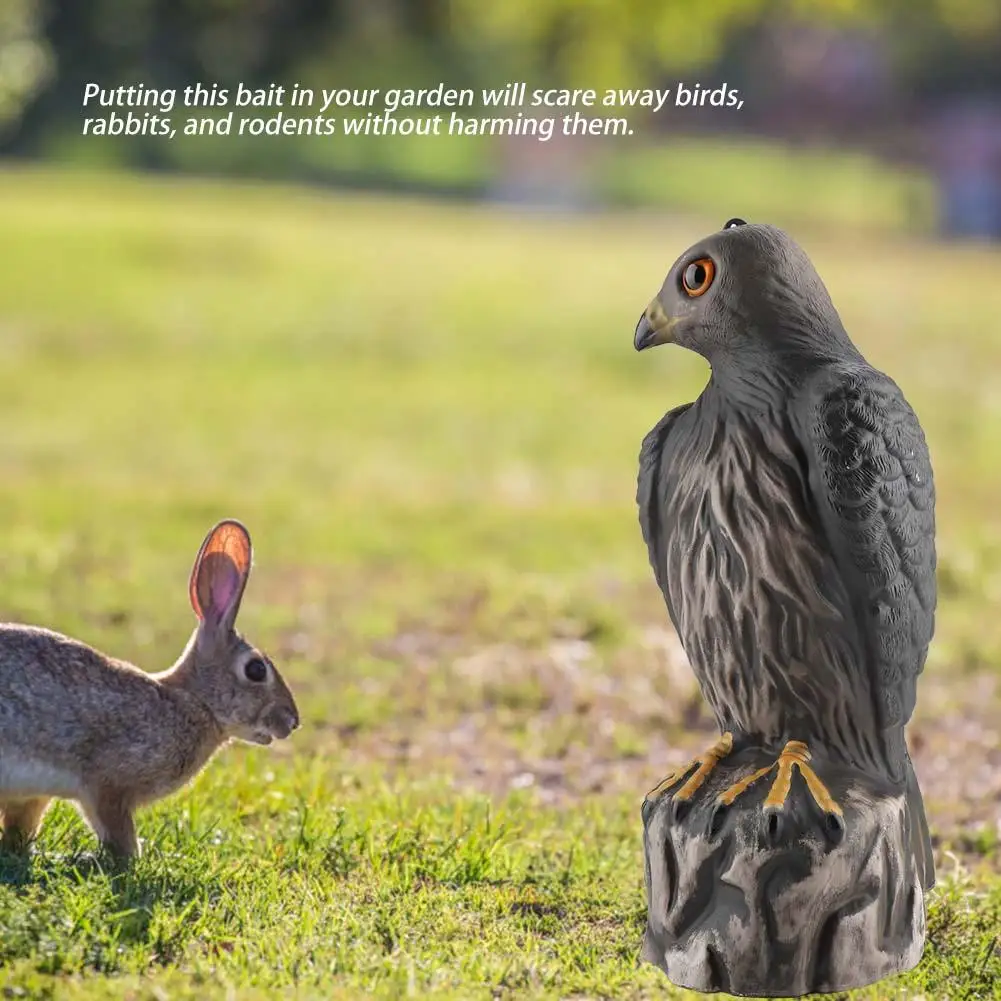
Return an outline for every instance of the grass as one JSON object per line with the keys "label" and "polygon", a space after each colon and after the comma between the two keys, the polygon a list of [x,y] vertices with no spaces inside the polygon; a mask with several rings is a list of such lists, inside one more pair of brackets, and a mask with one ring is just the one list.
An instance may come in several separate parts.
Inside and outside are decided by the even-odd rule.
{"label": "grass", "polygon": [[[577,140],[580,196],[607,206],[706,212],[726,218],[735,214],[792,226],[850,226],[859,232],[933,232],[939,206],[933,175],[924,168],[889,164],[865,150],[829,145],[761,140],[734,132],[721,139],[681,133],[670,127],[658,136],[650,134],[650,121],[634,114],[628,116],[636,139]],[[305,177],[354,185],[379,185],[404,191],[443,192],[466,196],[489,193],[513,180],[497,167],[519,156],[504,140],[488,137],[355,136],[335,143],[314,137],[284,137],[278,145],[271,137],[183,137],[147,145],[145,152],[166,168],[199,174],[236,174],[275,179]],[[135,163],[136,140],[124,137],[95,140],[73,132],[48,141],[47,150],[61,160],[96,166]],[[531,145],[544,145],[530,138],[520,155],[526,155]]]}
{"label": "grass", "polygon": [[[193,626],[185,595],[188,568],[206,528],[226,513],[245,520],[256,540],[257,563],[241,616],[244,631],[273,655],[299,696],[305,726],[286,747],[225,749],[190,788],[139,816],[146,851],[132,873],[107,874],[93,858],[93,839],[66,805],[51,814],[32,862],[0,862],[0,996],[74,999],[394,996],[675,997],[658,971],[636,962],[644,916],[639,810],[641,795],[708,735],[710,725],[650,577],[632,506],[638,442],[666,408],[699,392],[706,369],[680,350],[635,356],[630,330],[676,254],[739,207],[694,219],[646,213],[567,218],[273,189],[10,170],[0,175],[0,476],[0,618],[49,624],[151,669],[170,664]],[[942,604],[936,643],[920,693],[911,739],[942,859],[925,960],[916,971],[857,997],[1001,997],[997,750],[1001,496],[999,396],[1001,257],[990,250],[809,229],[796,231],[820,267],[859,346],[902,384],[926,425],[938,477]]]}
{"label": "grass", "polygon": [[929,232],[934,229],[937,207],[934,180],[925,170],[890,166],[866,152],[733,137],[722,140],[675,138],[659,144],[646,144],[610,158],[601,179],[603,192],[614,204],[681,208],[719,215],[723,193],[733,212],[749,219],[766,219],[782,226],[799,227],[820,225],[850,227],[860,232],[875,231]]}
{"label": "grass", "polygon": [[[635,971],[635,940],[643,919],[634,886],[631,810],[606,817],[592,805],[562,830],[537,826],[531,804],[517,795],[499,808],[480,796],[455,797],[447,786],[419,783],[393,792],[374,779],[370,787],[339,768],[314,762],[279,777],[259,766],[248,768],[233,790],[219,775],[200,783],[199,808],[158,810],[149,819],[157,844],[128,875],[108,876],[74,858],[39,863],[10,896],[2,955],[12,966],[8,983],[43,987],[54,974],[86,996],[125,996],[150,977],[197,996],[253,985],[262,992],[296,984],[302,996],[325,997],[338,990],[395,996],[421,990],[490,996],[492,987],[553,992],[589,989],[599,979],[616,991],[657,986],[655,970]],[[74,838],[58,820],[55,834],[57,849]],[[102,986],[79,975],[89,969],[110,977]],[[243,805],[234,810],[230,805],[235,791]]]}

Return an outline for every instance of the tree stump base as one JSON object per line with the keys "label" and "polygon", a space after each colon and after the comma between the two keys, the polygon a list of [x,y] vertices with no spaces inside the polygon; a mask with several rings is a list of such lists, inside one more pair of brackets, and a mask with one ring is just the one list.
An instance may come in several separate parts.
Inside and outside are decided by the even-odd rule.
{"label": "tree stump base", "polygon": [[916,781],[911,789],[895,789],[854,770],[814,759],[811,764],[843,811],[843,825],[839,830],[816,805],[797,771],[784,809],[777,821],[761,809],[775,772],[750,787],[714,822],[715,797],[735,781],[776,759],[776,753],[753,747],[723,759],[691,800],[676,810],[673,794],[680,785],[643,804],[648,918],[641,958],[660,967],[674,984],[697,991],[785,997],[858,988],[914,967],[921,960],[925,937],[925,889],[933,880],[923,808]]}

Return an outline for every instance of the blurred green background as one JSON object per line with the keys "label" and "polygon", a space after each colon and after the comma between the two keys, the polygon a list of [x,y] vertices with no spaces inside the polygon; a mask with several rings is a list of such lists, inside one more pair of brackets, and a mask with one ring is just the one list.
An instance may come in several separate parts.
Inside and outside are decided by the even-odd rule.
{"label": "blurred green background", "polygon": [[[1001,233],[1001,110],[1001,10],[995,0],[723,0],[694,6],[686,0],[511,0],[493,4],[467,0],[106,0],[6,0],[0,9],[0,154],[71,162],[408,190],[458,197],[486,197],[577,205],[648,206],[717,212],[721,201],[741,202],[746,213],[786,222],[822,221],[995,238]],[[636,116],[633,140],[574,144],[407,138],[121,138],[95,142],[81,134],[81,100],[86,82],[183,88],[195,81],[234,86],[429,87],[443,80],[455,87],[495,87],[514,79],[536,86],[632,87],[673,85],[678,80],[739,88],[745,100],[741,111],[666,107],[657,115]]]}
{"label": "blurred green background", "polygon": [[[633,502],[639,441],[667,409],[699,393],[707,367],[678,348],[637,356],[630,344],[636,317],[679,252],[732,215],[784,224],[812,255],[860,349],[901,384],[926,427],[938,483],[941,615],[909,738],[931,817],[942,883],[930,902],[928,952],[918,971],[860,997],[1001,997],[1000,808],[1001,420],[999,137],[1001,11],[995,2],[856,3],[430,2],[7,0],[0,4],[0,618],[51,625],[154,671],[173,661],[192,627],[186,576],[204,531],[225,514],[244,519],[256,540],[256,567],[240,617],[246,634],[272,654],[298,695],[305,726],[283,747],[225,749],[190,788],[139,816],[145,856],[125,877],[93,866],[93,839],[67,806],[52,811],[33,860],[0,859],[0,987],[12,997],[673,997],[658,971],[636,964],[645,919],[639,809],[643,794],[714,730],[648,569]],[[294,82],[312,86],[427,86],[442,80],[455,85],[652,86],[686,79],[740,87],[742,111],[637,117],[635,136],[576,146],[466,140],[95,140],[79,135],[83,85]]]}

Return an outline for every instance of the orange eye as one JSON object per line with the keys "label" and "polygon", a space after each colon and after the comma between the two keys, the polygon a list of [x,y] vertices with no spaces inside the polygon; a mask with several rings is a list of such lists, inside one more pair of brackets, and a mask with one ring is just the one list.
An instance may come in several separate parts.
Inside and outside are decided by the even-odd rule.
{"label": "orange eye", "polygon": [[691,297],[698,297],[705,293],[712,283],[715,273],[715,265],[711,258],[705,257],[691,263],[684,270],[682,278],[682,284],[685,292]]}

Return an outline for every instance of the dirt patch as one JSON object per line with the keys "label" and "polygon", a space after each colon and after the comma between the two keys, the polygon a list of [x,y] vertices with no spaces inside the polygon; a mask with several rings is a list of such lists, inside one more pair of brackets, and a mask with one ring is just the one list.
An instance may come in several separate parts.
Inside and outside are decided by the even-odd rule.
{"label": "dirt patch", "polygon": [[[500,642],[465,651],[457,635],[409,631],[380,646],[380,655],[398,658],[406,669],[385,694],[394,712],[377,725],[359,728],[347,737],[346,753],[367,760],[378,759],[406,772],[450,772],[462,786],[496,794],[531,788],[546,802],[564,803],[595,794],[635,795],[638,801],[672,769],[712,742],[717,731],[674,632],[651,626],[623,645],[607,651],[584,638],[564,638],[535,649]],[[929,668],[919,687],[919,706],[909,731],[913,756],[933,826],[948,845],[960,843],[971,831],[1001,831],[1001,687],[995,677],[983,674],[956,679]]]}

